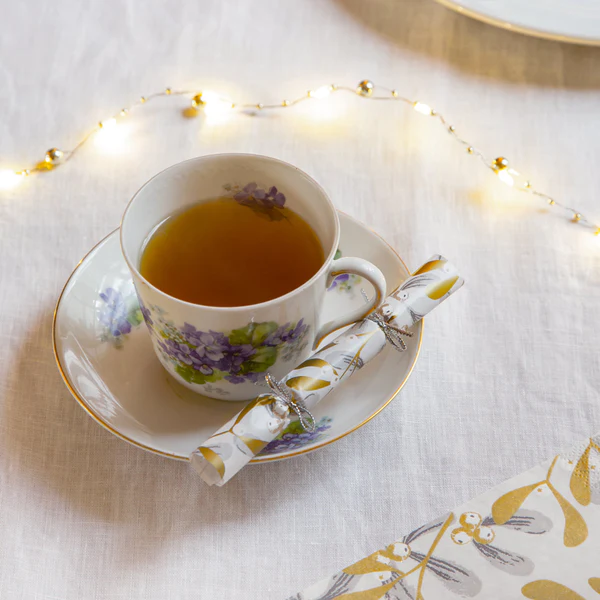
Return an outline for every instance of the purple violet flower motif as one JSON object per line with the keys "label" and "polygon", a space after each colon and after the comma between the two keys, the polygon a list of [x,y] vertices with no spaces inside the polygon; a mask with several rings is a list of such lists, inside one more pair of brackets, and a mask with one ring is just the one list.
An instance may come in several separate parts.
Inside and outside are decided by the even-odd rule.
{"label": "purple violet flower motif", "polygon": [[224,357],[224,353],[229,350],[230,346],[226,337],[221,333],[212,331],[206,332],[199,331],[192,325],[185,322],[182,332],[186,341],[194,347],[199,357],[215,362],[220,360]]}
{"label": "purple violet flower motif", "polygon": [[254,347],[248,343],[244,345],[230,346],[225,355],[215,366],[220,370],[234,374],[237,374],[244,362],[254,355],[256,351]]}
{"label": "purple violet flower motif", "polygon": [[103,308],[99,318],[101,323],[106,326],[114,337],[130,333],[132,328],[127,318],[127,308],[122,294],[110,286],[102,293],[100,293],[100,298],[107,304]]}
{"label": "purple violet flower motif", "polygon": [[205,375],[211,375],[214,371],[212,367],[205,358],[199,357],[194,350],[190,355],[192,362],[192,366],[195,370],[199,371]]}
{"label": "purple violet flower motif", "polygon": [[309,327],[304,323],[303,318],[298,321],[295,327],[289,330],[283,337],[284,341],[288,342],[289,341],[293,341],[297,339],[303,335]]}
{"label": "purple violet flower motif", "polygon": [[243,375],[229,375],[225,377],[227,381],[234,384],[251,383],[256,383],[263,379],[267,371],[263,372],[250,372]]}
{"label": "purple violet flower motif", "polygon": [[250,182],[242,190],[238,192],[234,195],[234,199],[240,202],[245,202],[252,199],[253,193],[256,189],[258,185],[254,182]]}
{"label": "purple violet flower motif", "polygon": [[348,280],[350,278],[350,274],[346,273],[336,276],[332,283],[328,289],[329,290],[331,290],[335,288],[338,284]]}
{"label": "purple violet flower motif", "polygon": [[139,302],[141,311],[144,319],[146,323],[149,327],[153,325],[153,319],[152,319],[150,310],[143,304],[141,300]]}
{"label": "purple violet flower motif", "polygon": [[225,380],[233,384],[238,384],[245,383],[246,380],[244,376],[234,375],[227,375],[229,376],[225,376]]}
{"label": "purple violet flower motif", "polygon": [[262,371],[264,372],[250,372],[246,374],[246,376],[247,380],[255,384],[264,379],[265,375],[266,375],[266,371]]}
{"label": "purple violet flower motif", "polygon": [[167,340],[158,342],[162,350],[171,358],[181,363],[185,364],[206,375],[210,375],[214,372],[212,366],[206,358],[199,356],[196,350],[184,343],[179,343],[168,338]]}
{"label": "purple violet flower motif", "polygon": [[192,350],[187,344],[179,343],[171,339],[167,339],[165,345],[167,354],[175,359],[188,365],[192,365],[193,363],[191,356]]}
{"label": "purple violet flower motif", "polygon": [[289,322],[284,325],[279,327],[266,338],[263,345],[272,346],[277,346],[283,343],[293,341],[297,339],[304,334],[308,327],[301,318],[296,325],[290,328],[290,324]]}
{"label": "purple violet flower motif", "polygon": [[285,325],[280,326],[267,337],[264,341],[264,345],[269,346],[277,346],[285,341],[284,335],[290,324],[288,321]]}
{"label": "purple violet flower motif", "polygon": [[275,205],[279,207],[283,207],[286,199],[284,194],[278,191],[278,189],[273,185],[269,190],[267,195],[267,199],[271,201]]}
{"label": "purple violet flower motif", "polygon": [[268,208],[278,207],[281,208],[285,205],[285,195],[279,191],[274,185],[267,191],[259,187],[255,182],[248,183],[248,184],[234,195],[235,200],[243,204],[258,204]]}

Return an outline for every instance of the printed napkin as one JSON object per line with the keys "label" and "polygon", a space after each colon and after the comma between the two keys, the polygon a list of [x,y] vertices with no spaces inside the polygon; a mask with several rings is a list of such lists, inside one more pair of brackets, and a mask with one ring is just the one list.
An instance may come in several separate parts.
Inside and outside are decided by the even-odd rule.
{"label": "printed napkin", "polygon": [[498,486],[451,512],[411,532],[380,550],[293,596],[287,600],[448,600],[464,598],[489,599],[574,600],[600,600],[600,432],[569,450]]}

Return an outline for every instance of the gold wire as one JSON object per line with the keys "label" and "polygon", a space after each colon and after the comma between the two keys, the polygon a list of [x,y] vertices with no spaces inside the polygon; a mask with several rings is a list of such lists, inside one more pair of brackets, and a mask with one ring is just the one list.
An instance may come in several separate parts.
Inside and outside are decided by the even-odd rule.
{"label": "gold wire", "polygon": [[[579,211],[560,202],[547,194],[535,189],[529,182],[527,186],[514,186],[515,191],[526,193],[546,200],[547,204],[553,208],[562,210],[569,215],[570,219],[580,224],[594,229],[594,235],[600,235],[600,225],[587,218]],[[369,95],[361,94],[356,88],[331,85],[329,93],[344,92],[367,100],[399,102],[415,107],[417,101],[399,95],[397,91],[381,86],[375,88],[378,93]],[[489,170],[498,173],[492,160],[470,142],[460,137],[442,114],[432,108],[430,116],[440,122],[459,144],[468,149],[469,153],[477,157]],[[179,90],[167,88],[163,91],[153,93],[147,96],[143,96],[128,107],[119,111],[113,118],[117,119],[122,118],[136,108],[149,103],[157,98],[173,96],[194,96],[200,92],[189,90]],[[258,111],[286,109],[308,100],[320,101],[306,94],[293,100],[287,100],[277,104],[248,103],[240,104],[232,104],[232,108],[245,111]],[[92,129],[70,150],[63,151],[64,155],[63,162],[52,166],[55,168],[69,161],[88,141],[101,127],[98,125]],[[27,169],[22,169],[14,172],[21,174],[28,170],[31,173],[47,170],[40,163]],[[385,91],[385,96],[379,93]],[[124,110],[126,115],[121,115]]]}

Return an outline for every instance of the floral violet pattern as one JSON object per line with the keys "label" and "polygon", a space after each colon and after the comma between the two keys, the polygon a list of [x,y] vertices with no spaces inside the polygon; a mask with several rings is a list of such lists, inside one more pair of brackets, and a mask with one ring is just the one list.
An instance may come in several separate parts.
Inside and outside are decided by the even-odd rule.
{"label": "floral violet pattern", "polygon": [[[359,283],[363,279],[359,276],[354,274],[343,273],[345,274],[338,275],[333,281],[327,290],[330,291],[336,289],[339,291],[350,292],[354,291],[353,288],[355,284]],[[339,259],[342,255],[342,251],[338,248],[334,257],[335,260]]]}
{"label": "floral violet pattern", "polygon": [[259,187],[254,181],[240,189],[239,186],[232,186],[228,185],[224,186],[226,190],[234,192],[233,198],[241,204],[256,204],[261,205],[267,208],[271,208],[276,207],[283,208],[286,200],[285,195],[277,190],[276,186],[271,186],[268,190]]}
{"label": "floral violet pattern", "polygon": [[224,380],[234,384],[259,382],[280,356],[285,360],[295,360],[307,344],[306,335],[310,327],[301,318],[296,324],[288,323],[280,326],[275,322],[250,323],[243,327],[224,333],[211,330],[201,331],[187,322],[181,327],[176,327],[173,322],[166,318],[166,313],[158,307],[153,306],[149,308],[142,305],[141,311],[152,334],[155,338],[164,359],[171,363],[175,371],[187,382],[202,385]]}
{"label": "floral violet pattern", "polygon": [[251,182],[242,187],[237,184],[224,184],[223,189],[227,191],[237,203],[250,208],[258,215],[269,220],[280,220],[285,218],[285,214],[283,210],[286,200],[285,195],[274,186],[260,186],[255,182]]}
{"label": "floral violet pattern", "polygon": [[314,432],[305,431],[298,421],[292,421],[277,438],[268,444],[260,453],[260,455],[271,455],[296,450],[319,441],[328,436],[324,433],[330,429],[333,419],[327,416],[320,419],[316,424]]}
{"label": "floral violet pattern", "polygon": [[111,287],[107,287],[99,296],[102,303],[99,314],[99,321],[104,328],[104,330],[100,337],[101,341],[109,341],[117,348],[123,347],[123,341],[128,334],[142,323],[143,319],[143,312],[140,308],[137,298],[134,293],[126,295]]}

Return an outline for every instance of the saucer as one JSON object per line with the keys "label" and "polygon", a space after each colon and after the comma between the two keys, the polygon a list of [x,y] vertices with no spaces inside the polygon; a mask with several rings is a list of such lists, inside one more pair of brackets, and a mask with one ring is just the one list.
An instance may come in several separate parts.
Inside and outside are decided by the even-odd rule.
{"label": "saucer", "polygon": [[[84,257],[68,280],[58,300],[53,323],[54,352],[59,369],[68,388],[83,408],[99,423],[118,437],[142,449],[173,459],[188,460],[189,454],[243,407],[245,402],[220,401],[196,394],[176,382],[162,367],[153,351],[136,296],[131,276],[120,249],[118,229],[101,241]],[[382,410],[397,394],[407,381],[416,362],[421,346],[423,324],[419,322],[405,352],[399,353],[388,347],[342,386],[331,393],[313,410],[317,424],[315,432],[304,432],[295,421],[252,462],[263,462],[283,459],[312,451],[334,442],[362,426]],[[341,228],[339,252],[343,255],[363,257],[377,265],[385,275],[390,294],[410,273],[399,256],[383,239],[359,222],[345,214],[339,213]],[[356,275],[340,275],[332,284],[328,291],[323,309],[325,321],[364,303],[361,291],[372,293],[371,285]],[[257,395],[265,391],[257,385]],[[324,345],[337,334],[324,339]]]}

